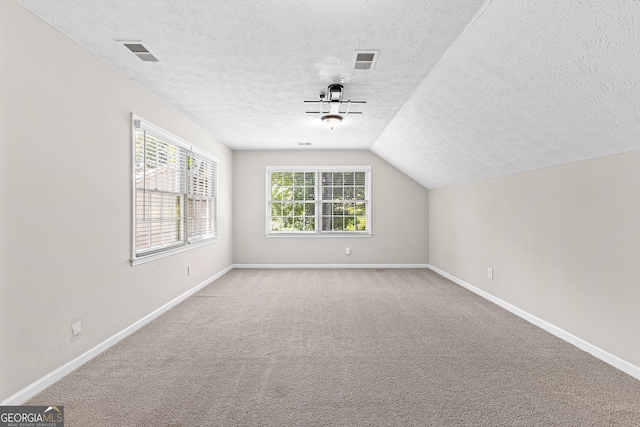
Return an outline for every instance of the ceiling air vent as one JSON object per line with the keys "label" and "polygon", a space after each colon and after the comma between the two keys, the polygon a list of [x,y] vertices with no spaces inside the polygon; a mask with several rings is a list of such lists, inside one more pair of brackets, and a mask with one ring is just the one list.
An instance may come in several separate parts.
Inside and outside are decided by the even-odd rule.
{"label": "ceiling air vent", "polygon": [[354,56],[354,70],[370,70],[374,67],[376,62],[379,55],[379,50],[356,50]]}
{"label": "ceiling air vent", "polygon": [[149,51],[140,41],[125,41],[119,40],[118,42],[122,44],[144,62],[158,62],[158,59],[152,54]]}

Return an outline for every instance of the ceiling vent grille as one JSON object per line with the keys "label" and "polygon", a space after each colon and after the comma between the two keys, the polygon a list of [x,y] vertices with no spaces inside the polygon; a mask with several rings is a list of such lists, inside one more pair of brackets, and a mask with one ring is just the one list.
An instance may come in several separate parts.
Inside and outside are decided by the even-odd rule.
{"label": "ceiling vent grille", "polygon": [[358,50],[354,52],[354,70],[362,70],[364,71],[373,69],[377,61],[379,54],[379,50]]}
{"label": "ceiling vent grille", "polygon": [[140,41],[128,41],[118,40],[118,42],[124,45],[127,49],[133,53],[140,59],[145,62],[158,62],[158,59],[152,54],[149,51]]}

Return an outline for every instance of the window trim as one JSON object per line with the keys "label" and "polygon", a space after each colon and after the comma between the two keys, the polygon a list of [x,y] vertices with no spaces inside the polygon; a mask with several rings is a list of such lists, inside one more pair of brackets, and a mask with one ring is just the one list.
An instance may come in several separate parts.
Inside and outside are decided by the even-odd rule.
{"label": "window trim", "polygon": [[[371,165],[362,166],[343,165],[345,166],[265,166],[265,236],[268,238],[319,238],[372,237],[371,180]],[[365,194],[366,208],[367,230],[361,231],[320,231],[322,198],[321,193],[321,174],[324,172],[365,172]],[[271,231],[271,172],[312,172],[316,174],[315,191],[315,209],[316,231]]]}
{"label": "window trim", "polygon": [[[148,262],[213,243],[218,242],[218,231],[217,227],[218,217],[218,182],[220,161],[218,157],[196,146],[138,115],[131,113],[130,127],[131,135],[131,251],[130,263],[133,266]],[[213,186],[214,208],[213,216],[214,226],[214,234],[208,237],[200,236],[190,238],[187,229],[187,210],[183,207],[182,212],[184,224],[184,234],[182,242],[168,247],[150,251],[143,254],[137,254],[136,243],[136,197],[137,193],[136,180],[136,129],[143,129],[186,151],[215,163],[215,181]],[[185,176],[185,184],[181,194],[185,201],[189,199],[189,195]]]}

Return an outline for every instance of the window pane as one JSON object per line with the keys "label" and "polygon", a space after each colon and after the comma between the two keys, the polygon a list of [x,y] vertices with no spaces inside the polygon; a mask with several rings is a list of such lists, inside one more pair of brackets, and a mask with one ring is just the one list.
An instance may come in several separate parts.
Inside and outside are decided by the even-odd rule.
{"label": "window pane", "polygon": [[355,231],[355,219],[351,217],[346,217],[344,220],[344,229],[348,231]]}
{"label": "window pane", "polygon": [[331,185],[332,181],[332,173],[330,172],[323,172],[322,175],[322,185],[324,186],[328,185]]}
{"label": "window pane", "polygon": [[282,204],[278,202],[273,202],[272,204],[271,215],[274,216],[278,216],[282,215]]}
{"label": "window pane", "polygon": [[305,184],[305,173],[300,172],[296,172],[293,174],[294,178],[294,185],[299,186],[304,186]]}
{"label": "window pane", "polygon": [[136,242],[136,253],[148,252],[181,243],[182,239],[182,220],[181,212],[182,200],[181,196],[148,190],[136,192],[136,230],[135,234]]}
{"label": "window pane", "polygon": [[283,215],[288,216],[293,216],[294,214],[294,207],[293,203],[283,203]]}
{"label": "window pane", "polygon": [[344,189],[344,200],[354,200],[355,198],[355,188],[351,187],[347,187],[345,188]]}
{"label": "window pane", "polygon": [[315,173],[313,172],[308,172],[306,173],[305,174],[305,185],[307,186],[311,186],[311,187],[315,186]]}
{"label": "window pane", "polygon": [[334,187],[333,190],[333,200],[343,200],[343,188],[339,187]]}
{"label": "window pane", "polygon": [[[322,227],[323,231],[366,231],[367,227],[366,190],[366,172],[354,172],[344,171],[323,174],[322,186],[323,200],[332,200],[335,202],[330,204],[325,202],[322,207],[323,220]],[[355,203],[347,202],[353,200],[360,200],[363,202]]]}
{"label": "window pane", "polygon": [[329,216],[322,216],[322,231],[331,231],[331,217]]}
{"label": "window pane", "polygon": [[294,195],[293,199],[296,200],[305,200],[305,191],[304,187],[294,187],[293,192]]}
{"label": "window pane", "polygon": [[282,200],[290,201],[294,199],[293,188],[291,187],[281,187],[280,190],[282,194]]}
{"label": "window pane", "polygon": [[281,185],[282,179],[282,173],[280,172],[273,172],[271,176],[271,178],[272,186],[276,186]]}
{"label": "window pane", "polygon": [[345,203],[344,206],[344,211],[345,215],[350,215],[350,216],[354,215],[355,211],[355,204],[353,203]]}
{"label": "window pane", "polygon": [[323,187],[322,192],[322,199],[325,200],[331,200],[332,198],[332,187]]}
{"label": "window pane", "polygon": [[315,218],[305,218],[305,231],[315,231]]}
{"label": "window pane", "polygon": [[182,191],[185,162],[185,156],[183,150],[145,131],[141,131],[143,136],[143,143],[135,147],[143,151],[136,157],[142,161],[144,165],[136,166],[145,172],[136,177],[136,187],[163,191],[178,192]]}
{"label": "window pane", "polygon": [[188,176],[187,189],[188,199],[187,206],[190,208],[187,213],[187,235],[190,239],[200,237],[215,235],[215,191],[216,169],[215,163],[210,160],[192,153],[187,158],[187,166]]}
{"label": "window pane", "polygon": [[[271,172],[271,183],[272,217],[282,216],[286,217],[281,224],[276,222],[276,218],[272,218],[271,231],[304,231],[308,229],[309,225],[306,218],[315,216],[315,173],[303,172],[297,172]],[[314,222],[310,224],[313,226]]]}
{"label": "window pane", "polygon": [[355,173],[350,172],[348,173],[344,173],[344,185],[353,186],[354,184],[354,179]]}
{"label": "window pane", "polygon": [[283,218],[283,230],[286,231],[292,231],[293,229],[293,218],[291,217],[287,217]]}
{"label": "window pane", "polygon": [[305,215],[308,216],[314,216],[315,214],[315,204],[313,203],[306,203],[305,206]]}
{"label": "window pane", "polygon": [[305,200],[315,200],[315,188],[311,187],[307,187],[305,190]]}

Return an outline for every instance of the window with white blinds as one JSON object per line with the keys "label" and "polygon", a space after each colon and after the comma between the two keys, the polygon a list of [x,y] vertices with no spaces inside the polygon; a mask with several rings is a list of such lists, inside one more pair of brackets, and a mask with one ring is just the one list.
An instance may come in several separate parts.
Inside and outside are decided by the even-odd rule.
{"label": "window with white blinds", "polygon": [[370,166],[359,166],[357,167],[266,167],[267,194],[266,223],[267,235],[286,235],[292,233],[298,235],[371,235]]}
{"label": "window with white blinds", "polygon": [[132,114],[133,134],[133,195],[133,230],[132,261],[185,248],[190,244],[216,238],[217,199],[216,201],[217,159],[209,154],[149,122]]}

